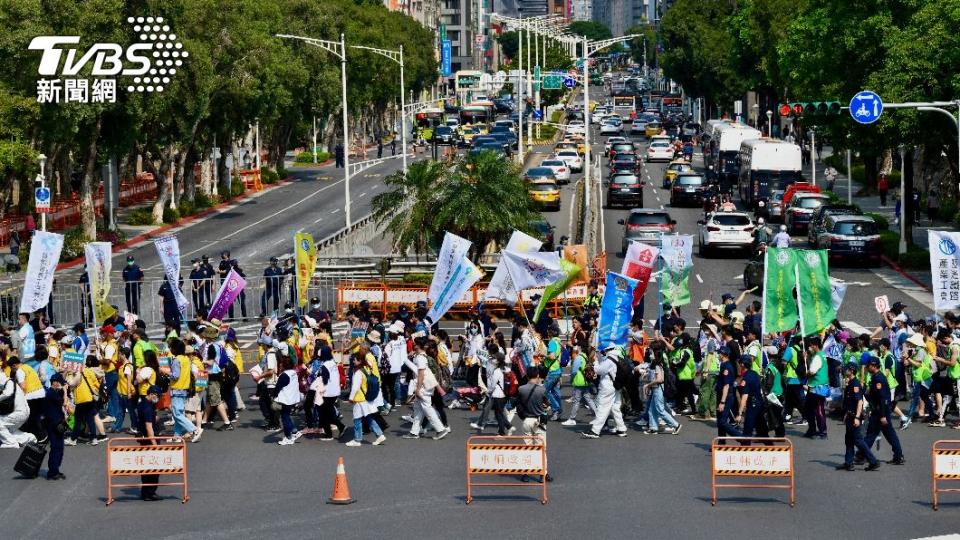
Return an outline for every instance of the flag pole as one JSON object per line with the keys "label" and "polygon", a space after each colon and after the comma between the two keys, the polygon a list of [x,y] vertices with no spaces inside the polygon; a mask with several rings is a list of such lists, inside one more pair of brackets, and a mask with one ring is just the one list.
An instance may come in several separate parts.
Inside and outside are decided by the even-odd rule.
{"label": "flag pole", "polygon": [[795,281],[796,283],[795,287],[797,300],[800,331],[801,338],[805,337],[805,325],[802,304],[802,295],[800,290],[799,277],[799,265],[794,264]]}
{"label": "flag pole", "polygon": [[769,253],[769,248],[764,250],[763,267],[763,272],[761,292],[761,333],[760,340],[762,349],[764,343],[764,339],[767,333],[766,328],[766,303],[767,282],[766,278]]}
{"label": "flag pole", "polygon": [[663,242],[663,234],[661,231],[660,236],[660,252],[657,259],[658,269],[658,296],[657,300],[658,306],[658,317],[654,327],[654,332],[655,336],[659,332],[662,336],[662,328],[658,329],[658,325],[662,322],[663,308],[662,285],[664,271],[662,250]]}

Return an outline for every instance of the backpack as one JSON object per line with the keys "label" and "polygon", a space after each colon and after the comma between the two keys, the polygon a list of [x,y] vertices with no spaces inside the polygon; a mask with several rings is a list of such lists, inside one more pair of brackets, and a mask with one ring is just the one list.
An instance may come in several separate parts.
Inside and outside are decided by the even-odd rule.
{"label": "backpack", "polygon": [[615,390],[620,390],[626,388],[630,382],[630,368],[626,366],[625,362],[621,361],[616,361],[616,374],[613,380],[613,385]]}
{"label": "backpack", "polygon": [[663,388],[664,398],[667,400],[672,400],[676,395],[676,390],[677,380],[676,375],[672,369],[663,369],[664,377]]}
{"label": "backpack", "polygon": [[366,401],[371,402],[375,401],[379,395],[380,391],[380,382],[376,375],[371,371],[365,371],[366,377],[366,384],[367,388],[365,392]]}
{"label": "backpack", "polygon": [[511,370],[505,370],[503,376],[503,383],[502,390],[507,398],[516,396],[519,386],[519,382],[515,373]]}
{"label": "backpack", "polygon": [[169,390],[170,380],[169,376],[165,374],[161,373],[157,373],[155,382],[156,386],[160,389],[161,393],[165,393]]}
{"label": "backpack", "polygon": [[439,386],[446,391],[452,388],[452,378],[448,369],[441,367],[433,357],[427,355],[428,363],[428,368],[432,373],[437,381]]}
{"label": "backpack", "polygon": [[233,363],[230,359],[226,352],[226,348],[219,344],[215,343],[211,345],[216,347],[218,351],[218,364],[221,370],[225,369],[227,365]]}
{"label": "backpack", "polygon": [[5,416],[13,413],[15,406],[15,398],[18,387],[17,383],[12,378],[7,380],[4,386],[1,390],[6,388],[6,383],[12,382],[14,390],[10,396],[0,401],[0,414]]}
{"label": "backpack", "polygon": [[568,366],[572,358],[571,347],[561,347],[561,352],[560,365],[562,369]]}
{"label": "backpack", "polygon": [[239,381],[240,377],[240,373],[238,368],[234,362],[228,361],[226,365],[222,367],[222,372],[223,382],[229,385],[236,385]]}

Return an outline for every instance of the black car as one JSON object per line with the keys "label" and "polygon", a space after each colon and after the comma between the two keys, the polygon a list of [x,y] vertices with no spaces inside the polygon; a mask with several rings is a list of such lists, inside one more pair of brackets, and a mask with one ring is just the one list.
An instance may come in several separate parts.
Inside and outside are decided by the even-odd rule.
{"label": "black car", "polygon": [[635,174],[616,174],[610,178],[607,191],[607,207],[621,206],[625,206],[629,208],[639,207],[643,207],[643,193],[642,188],[644,184]]}
{"label": "black car", "polygon": [[448,126],[439,126],[433,130],[433,137],[436,144],[443,145],[454,145],[458,144],[458,140],[459,138],[455,130]]}
{"label": "black car", "polygon": [[518,137],[506,127],[499,129],[495,128],[489,132],[487,136],[495,138],[505,144],[509,148],[517,149],[518,143]]}
{"label": "black car", "polygon": [[507,158],[507,154],[502,145],[498,143],[494,142],[487,142],[474,147],[468,152],[473,155],[478,154],[485,151],[490,151],[498,155],[503,158]]}
{"label": "black car", "polygon": [[670,199],[671,206],[680,206],[681,204],[698,205],[702,204],[707,183],[705,178],[702,174],[696,173],[682,173],[677,176],[672,185]]}
{"label": "black car", "polygon": [[819,234],[824,232],[823,225],[826,218],[830,216],[851,215],[863,215],[862,211],[858,206],[843,204],[825,204],[813,212],[808,229],[808,244],[814,247],[817,243]]}
{"label": "black car", "polygon": [[622,143],[616,143],[611,146],[609,153],[611,159],[615,158],[619,154],[635,154],[636,150],[632,142],[624,142]]}
{"label": "black car", "polygon": [[508,100],[500,98],[495,98],[493,101],[496,113],[506,114],[512,112],[513,108],[512,103]]}
{"label": "black car", "polygon": [[882,251],[878,226],[871,216],[846,215],[826,216],[823,221],[822,230],[816,240],[815,247],[828,250],[828,254],[831,261],[838,260],[855,262],[875,266],[880,264]]}

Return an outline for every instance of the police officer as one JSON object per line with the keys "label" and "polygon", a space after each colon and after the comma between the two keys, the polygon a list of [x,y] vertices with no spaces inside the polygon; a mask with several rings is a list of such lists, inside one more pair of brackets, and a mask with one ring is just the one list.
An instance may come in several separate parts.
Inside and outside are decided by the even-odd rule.
{"label": "police officer", "polygon": [[[896,431],[893,427],[891,409],[891,391],[885,374],[881,369],[879,358],[872,356],[868,362],[867,369],[871,376],[869,391],[866,395],[870,408],[870,415],[864,442],[868,448],[872,446],[877,437],[881,432],[893,450],[893,459],[887,461],[888,464],[901,465],[905,464],[905,460],[900,442]],[[862,458],[857,460],[862,463]]]}
{"label": "police officer", "polygon": [[589,308],[595,307],[599,309],[602,298],[598,293],[598,283],[593,279],[589,284],[588,289],[588,293],[583,303],[583,308],[586,312]]}
{"label": "police officer", "polygon": [[142,285],[144,274],[141,268],[137,265],[133,256],[127,256],[126,261],[126,265],[122,272],[122,276],[125,286],[125,296],[127,311],[134,314],[140,314],[139,309]]}
{"label": "police officer", "polygon": [[[245,288],[240,291],[238,299],[240,303],[241,317],[246,320],[247,316]],[[235,259],[230,259],[228,262],[228,267],[233,269],[241,278],[246,278],[246,274],[239,265],[238,261]],[[229,308],[229,316],[232,320],[234,316],[234,308],[232,303]],[[225,253],[229,255],[229,251]]]}
{"label": "police officer", "polygon": [[724,346],[720,348],[718,352],[720,359],[720,370],[716,382],[716,392],[718,405],[716,414],[718,434],[719,437],[742,435],[732,422],[736,400],[735,395],[735,390],[737,375],[737,370],[734,363],[729,359],[731,351],[729,347]]}
{"label": "police officer", "polygon": [[759,374],[751,368],[754,361],[753,356],[744,354],[738,359],[743,373],[738,386],[739,396],[739,408],[736,423],[742,423],[742,436],[749,437],[754,436],[754,431],[764,411],[764,398],[761,385],[761,379]]}
{"label": "police officer", "polygon": [[269,266],[264,271],[263,275],[265,279],[265,288],[261,298],[261,317],[265,317],[267,310],[267,302],[271,297],[273,300],[273,311],[279,311],[280,294],[280,290],[284,272],[279,266],[279,259],[276,257],[271,257]]}
{"label": "police officer", "polygon": [[192,268],[189,277],[191,284],[191,293],[193,304],[197,312],[205,311],[204,297],[202,291],[203,282],[205,277],[205,273],[201,266],[201,261],[198,259],[191,259]]}
{"label": "police officer", "polygon": [[865,443],[861,427],[863,416],[863,393],[861,384],[857,377],[858,365],[854,362],[847,362],[844,367],[844,371],[847,381],[843,394],[842,406],[844,414],[845,434],[845,462],[836,467],[837,470],[853,471],[855,468],[853,463],[855,451],[869,462],[866,471],[875,471],[881,466],[871,451],[870,446]]}
{"label": "police officer", "polygon": [[203,255],[201,265],[200,267],[204,275],[204,279],[201,290],[204,298],[203,302],[205,306],[209,307],[212,303],[213,297],[213,277],[218,274],[210,262],[208,255]]}
{"label": "police officer", "polygon": [[222,283],[225,280],[231,268],[230,259],[231,254],[229,250],[225,250],[221,252],[221,259],[218,264],[217,271],[219,277]]}

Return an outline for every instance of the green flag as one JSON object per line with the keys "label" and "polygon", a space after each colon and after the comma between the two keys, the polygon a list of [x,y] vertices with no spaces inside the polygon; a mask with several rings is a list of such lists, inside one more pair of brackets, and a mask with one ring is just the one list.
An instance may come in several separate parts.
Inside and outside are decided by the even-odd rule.
{"label": "green flag", "polygon": [[763,333],[793,330],[798,322],[798,307],[794,291],[796,284],[796,268],[797,251],[788,248],[782,249],[768,247],[765,256],[765,277],[763,287],[764,306],[763,311]]}
{"label": "green flag", "polygon": [[671,270],[670,268],[665,266],[660,276],[661,282],[661,302],[676,307],[689,304],[691,300],[689,288],[689,280],[691,267],[684,268],[678,271]]}
{"label": "green flag", "polygon": [[826,250],[801,250],[796,253],[796,264],[798,280],[801,334],[807,336],[818,333],[829,325],[836,317],[836,312],[833,306],[832,297],[832,289],[829,278],[828,255]]}
{"label": "green flag", "polygon": [[547,286],[536,308],[533,320],[534,322],[539,321],[540,317],[548,302],[555,298],[564,292],[577,277],[583,269],[578,265],[565,259],[560,259],[560,265],[563,276],[551,285]]}

